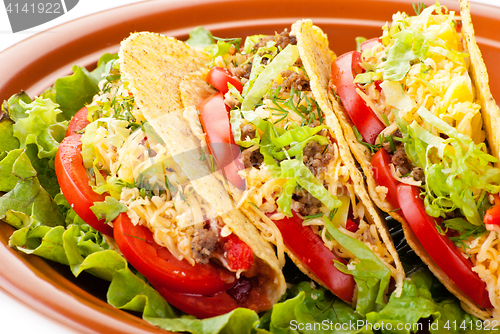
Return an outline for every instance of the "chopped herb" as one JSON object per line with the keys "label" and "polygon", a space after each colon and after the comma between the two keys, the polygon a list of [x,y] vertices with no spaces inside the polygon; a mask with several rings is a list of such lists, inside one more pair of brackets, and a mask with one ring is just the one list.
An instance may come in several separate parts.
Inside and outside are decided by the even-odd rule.
{"label": "chopped herb", "polygon": [[334,209],[330,211],[328,218],[331,222],[338,211],[338,208],[334,208]]}
{"label": "chopped herb", "polygon": [[215,161],[213,155],[209,155],[209,159],[211,171],[214,172],[215,172]]}
{"label": "chopped herb", "polygon": [[305,218],[303,222],[306,222],[312,220],[316,218],[322,217],[325,214],[321,213],[316,214],[303,217]]}
{"label": "chopped herb", "polygon": [[166,174],[164,177],[165,180],[165,184],[167,188],[172,193],[178,190],[179,189],[175,187],[169,180]]}
{"label": "chopped herb", "polygon": [[324,119],[320,108],[316,101],[305,93],[294,89],[291,89],[289,98],[283,98],[279,97],[281,86],[278,86],[271,94],[269,98],[272,100],[274,107],[270,108],[273,112],[273,116],[279,116],[280,118],[273,123],[275,124],[287,118],[289,113],[291,111],[300,116],[302,120],[300,126],[312,124],[317,119],[319,120],[320,124],[323,123]]}
{"label": "chopped herb", "polygon": [[416,4],[414,3],[412,4],[413,10],[414,8],[415,13],[417,16],[420,15],[424,8],[425,10],[426,6],[424,3],[420,2]]}
{"label": "chopped herb", "polygon": [[357,140],[363,145],[367,147],[370,151],[372,153],[374,153],[378,151],[382,146],[383,145],[379,144],[373,145],[366,142],[364,140],[362,136],[357,129],[356,126],[353,126],[353,130]]}
{"label": "chopped herb", "polygon": [[228,38],[226,39],[213,36],[212,35],[213,39],[214,39],[221,42],[230,44],[234,45],[237,50],[240,48],[241,40],[243,39],[239,38]]}
{"label": "chopped herb", "polygon": [[381,115],[384,122],[386,126],[389,126],[390,124],[390,122],[387,116],[388,115],[383,114]]}

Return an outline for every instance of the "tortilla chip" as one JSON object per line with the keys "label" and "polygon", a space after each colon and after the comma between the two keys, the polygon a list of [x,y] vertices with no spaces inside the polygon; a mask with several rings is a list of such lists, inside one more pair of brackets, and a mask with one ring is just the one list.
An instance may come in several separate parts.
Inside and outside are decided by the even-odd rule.
{"label": "tortilla chip", "polygon": [[207,55],[174,38],[152,33],[143,32],[133,34],[122,42],[120,50],[121,70],[125,80],[128,81],[137,103],[143,114],[157,133],[165,142],[171,154],[190,180],[197,193],[208,202],[215,216],[219,216],[230,229],[243,241],[252,248],[255,255],[269,265],[271,271],[267,273],[265,290],[274,305],[285,291],[286,283],[271,245],[264,241],[259,233],[240,211],[235,209],[233,201],[221,183],[213,174],[207,159],[202,160],[202,149],[199,141],[193,133],[189,123],[183,116],[185,110],[179,87],[183,78],[187,75],[203,69],[208,61]]}
{"label": "tortilla chip", "polygon": [[375,224],[380,235],[389,253],[393,258],[397,273],[393,273],[397,286],[397,294],[401,291],[405,275],[404,270],[385,222],[380,217],[367,192],[363,181],[363,177],[357,167],[341,128],[339,121],[335,114],[330,100],[328,94],[328,85],[330,78],[330,67],[333,59],[329,50],[328,41],[326,35],[316,26],[314,26],[310,20],[304,20],[296,22],[292,26],[292,34],[297,35],[297,44],[300,56],[310,80],[310,85],[314,96],[318,104],[325,115],[326,120],[326,124],[329,128],[333,137],[337,140],[342,160],[351,172],[351,178],[353,182],[356,195],[366,208],[369,221]]}

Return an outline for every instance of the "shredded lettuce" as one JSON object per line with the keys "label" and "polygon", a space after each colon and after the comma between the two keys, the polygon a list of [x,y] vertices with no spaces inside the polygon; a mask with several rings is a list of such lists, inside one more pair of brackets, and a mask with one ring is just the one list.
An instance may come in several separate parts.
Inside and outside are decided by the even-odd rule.
{"label": "shredded lettuce", "polygon": [[356,282],[358,291],[356,307],[356,311],[361,315],[365,315],[370,312],[379,311],[386,305],[384,298],[388,288],[391,276],[391,272],[364,243],[347,235],[342,233],[325,217],[324,217],[328,233],[341,245],[354,255],[359,262],[354,264],[354,269],[350,269],[344,264],[337,262],[336,267],[343,272],[353,276]]}
{"label": "shredded lettuce", "polygon": [[[271,86],[274,79],[280,75],[280,73],[295,63],[299,57],[297,46],[289,44],[280,52],[276,56],[255,79],[255,81],[250,80],[247,84],[253,83],[253,85],[246,95],[244,93],[244,99],[241,108],[243,115],[247,120],[255,124],[255,118],[254,113],[250,113],[268,91]],[[249,118],[246,118],[248,114]]]}
{"label": "shredded lettuce", "polygon": [[281,178],[289,178],[282,193],[277,202],[282,212],[288,216],[292,216],[291,209],[291,199],[292,194],[289,191],[297,185],[299,185],[306,190],[313,196],[319,200],[330,210],[340,207],[342,203],[338,200],[336,196],[331,195],[312,173],[303,163],[302,161],[295,159],[290,160],[285,160],[281,162]]}
{"label": "shredded lettuce", "polygon": [[415,31],[404,30],[392,36],[394,37],[394,44],[389,49],[387,55],[387,59],[383,76],[383,80],[394,81],[399,81],[403,79],[411,68],[410,62],[411,62],[417,59],[425,59],[429,48],[429,44],[423,35]]}
{"label": "shredded lettuce", "polygon": [[477,144],[470,138],[462,134],[445,122],[434,115],[422,106],[416,113],[430,126],[447,135],[447,140],[437,136],[426,130],[415,121],[408,127],[408,138],[405,145],[405,149],[411,161],[424,170],[426,179],[424,200],[427,213],[434,217],[444,217],[447,213],[459,208],[468,221],[474,225],[479,226],[483,224],[481,215],[478,208],[480,200],[485,192],[494,194],[500,192],[500,170],[491,164],[498,160],[486,152],[485,143]]}

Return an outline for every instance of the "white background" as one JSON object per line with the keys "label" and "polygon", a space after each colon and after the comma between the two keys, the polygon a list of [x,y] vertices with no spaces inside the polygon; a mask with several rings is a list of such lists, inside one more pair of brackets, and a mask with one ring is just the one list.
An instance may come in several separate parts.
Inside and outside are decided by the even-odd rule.
{"label": "white background", "polygon": [[[7,334],[15,333],[16,334],[75,334],[75,331],[51,320],[43,315],[26,306],[10,296],[0,291],[0,332]],[[31,29],[13,34],[9,23],[7,14],[4,6],[0,3],[0,51],[1,51],[24,39],[50,28],[68,21],[100,11],[144,0],[80,0],[78,4],[66,14],[49,22]],[[473,1],[500,6],[500,0],[471,0]]]}

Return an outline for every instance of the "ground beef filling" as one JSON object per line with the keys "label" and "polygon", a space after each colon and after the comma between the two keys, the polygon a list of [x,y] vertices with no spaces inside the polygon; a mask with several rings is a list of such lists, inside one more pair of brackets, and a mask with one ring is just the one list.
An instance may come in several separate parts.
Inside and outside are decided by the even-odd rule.
{"label": "ground beef filling", "polygon": [[281,73],[281,75],[283,78],[283,84],[281,85],[284,91],[290,91],[292,88],[296,91],[305,91],[310,90],[309,80],[306,75],[302,72],[297,73],[296,71],[286,70]]}
{"label": "ground beef filling", "polygon": [[332,144],[324,145],[320,145],[314,140],[309,141],[303,149],[303,160],[304,164],[308,167],[314,176],[317,176],[323,172],[325,172],[328,164],[334,157],[334,148]]}
{"label": "ground beef filling", "polygon": [[242,153],[242,158],[245,168],[258,168],[262,165],[264,158],[262,154],[260,153],[259,149],[250,148],[245,150]]}
{"label": "ground beef filling", "polygon": [[215,231],[204,229],[196,229],[193,236],[191,240],[191,248],[194,260],[198,263],[203,264],[207,264],[212,256],[217,244],[218,237]]}
{"label": "ground beef filling", "polygon": [[266,36],[262,38],[256,43],[255,42],[254,49],[256,50],[262,47],[266,46],[269,41],[274,41],[276,46],[280,48],[280,49],[284,49],[288,44],[296,45],[297,41],[296,36],[292,35],[290,35],[289,31],[286,29],[279,34],[276,33],[274,36]]}
{"label": "ground beef filling", "polygon": [[420,167],[414,167],[410,160],[408,158],[406,153],[404,149],[404,143],[394,138],[403,138],[401,133],[398,129],[393,135],[393,142],[396,149],[394,152],[391,149],[390,145],[387,141],[383,144],[383,148],[392,155],[391,160],[395,167],[397,171],[399,171],[400,175],[404,176],[410,173],[416,181],[425,181],[425,177],[423,169]]}
{"label": "ground beef filling", "polygon": [[[264,158],[262,154],[260,153],[259,148],[251,147],[242,151],[242,160],[245,168],[259,168],[263,162]],[[249,123],[241,126],[241,136],[242,140],[254,139],[256,136],[256,127],[252,124]]]}
{"label": "ground beef filling", "polygon": [[249,124],[242,125],[241,128],[241,136],[242,140],[246,140],[249,139],[251,140],[255,138],[256,136],[256,128],[253,124],[247,123]]}
{"label": "ground beef filling", "polygon": [[304,189],[303,189],[297,193],[292,195],[292,199],[298,204],[296,208],[302,216],[308,216],[316,214],[320,212],[321,201],[316,198]]}

